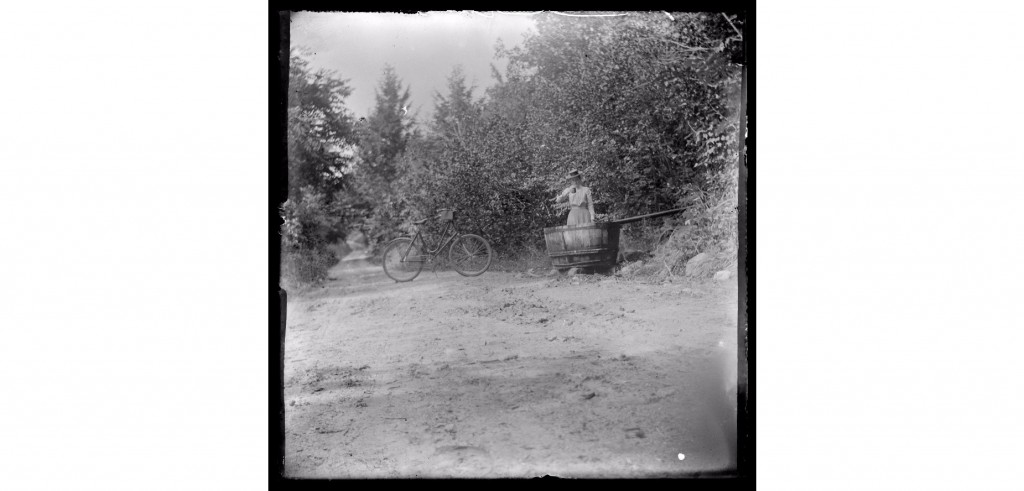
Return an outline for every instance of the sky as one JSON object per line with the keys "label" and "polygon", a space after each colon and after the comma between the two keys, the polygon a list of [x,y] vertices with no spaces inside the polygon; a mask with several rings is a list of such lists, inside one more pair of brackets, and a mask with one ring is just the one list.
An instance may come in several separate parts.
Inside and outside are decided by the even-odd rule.
{"label": "sky", "polygon": [[375,91],[386,63],[392,65],[405,86],[410,88],[410,113],[422,122],[430,118],[433,111],[433,95],[436,91],[445,92],[446,80],[455,65],[462,65],[468,85],[477,86],[473,96],[482,97],[484,88],[494,84],[490,66],[493,62],[503,74],[505,64],[494,59],[495,42],[500,38],[507,47],[522,44],[524,34],[534,28],[535,22],[531,15],[506,13],[440,12],[417,14],[293,12],[290,33],[291,45],[308,47],[314,54],[309,57],[312,67],[336,70],[339,78],[346,79],[353,92],[346,100],[347,107],[358,117],[367,116],[375,103]]}

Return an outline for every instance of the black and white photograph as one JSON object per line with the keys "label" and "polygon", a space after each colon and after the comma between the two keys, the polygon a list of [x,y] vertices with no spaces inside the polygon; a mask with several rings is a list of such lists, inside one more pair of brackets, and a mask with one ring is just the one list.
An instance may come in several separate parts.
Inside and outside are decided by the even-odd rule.
{"label": "black and white photograph", "polygon": [[1024,162],[1018,148],[1024,99],[1013,86],[1024,39],[1011,25],[1024,7],[982,0],[963,8],[913,1],[701,3],[688,11],[452,10],[352,12],[343,7],[213,0],[196,9],[176,4],[103,1],[6,4],[0,186],[3,216],[0,490],[249,490],[433,481],[445,486],[507,482],[586,486],[608,482],[781,490],[1019,490],[1023,400],[1018,393],[1024,332],[1018,325],[1024,245]]}
{"label": "black and white photograph", "polygon": [[743,12],[481,12],[361,13],[300,11],[282,13],[282,75],[286,70],[287,194],[281,206],[281,287],[286,296],[283,345],[283,477],[296,479],[373,478],[640,478],[738,476],[738,402],[746,370],[740,298],[744,266],[740,240],[741,184],[745,172],[746,100],[745,16]]}

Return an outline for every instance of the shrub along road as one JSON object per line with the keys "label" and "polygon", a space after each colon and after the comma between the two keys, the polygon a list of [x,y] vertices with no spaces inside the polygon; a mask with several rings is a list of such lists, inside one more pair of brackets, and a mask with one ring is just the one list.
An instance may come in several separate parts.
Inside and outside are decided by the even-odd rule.
{"label": "shrub along road", "polygon": [[715,283],[680,280],[655,283],[586,275],[536,278],[490,271],[477,278],[465,278],[450,270],[424,271],[412,282],[396,283],[355,251],[331,271],[331,279],[322,287],[289,295],[285,352],[285,474],[289,477],[657,477],[729,468],[735,418],[736,288],[733,282]]}

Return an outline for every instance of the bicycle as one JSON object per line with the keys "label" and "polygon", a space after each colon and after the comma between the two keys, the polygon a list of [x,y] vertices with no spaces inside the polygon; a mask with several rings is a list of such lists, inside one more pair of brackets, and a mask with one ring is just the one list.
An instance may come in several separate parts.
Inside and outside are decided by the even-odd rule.
{"label": "bicycle", "polygon": [[448,249],[449,261],[454,269],[462,276],[471,277],[480,275],[488,269],[492,260],[492,252],[490,244],[484,238],[474,234],[461,234],[455,224],[455,209],[440,209],[438,215],[413,222],[413,224],[419,226],[434,218],[444,221],[444,227],[441,233],[443,239],[438,247],[433,248],[428,244],[418,227],[414,236],[399,237],[391,241],[385,248],[383,255],[383,268],[386,275],[397,282],[408,282],[416,278],[426,262],[433,262],[446,247]]}

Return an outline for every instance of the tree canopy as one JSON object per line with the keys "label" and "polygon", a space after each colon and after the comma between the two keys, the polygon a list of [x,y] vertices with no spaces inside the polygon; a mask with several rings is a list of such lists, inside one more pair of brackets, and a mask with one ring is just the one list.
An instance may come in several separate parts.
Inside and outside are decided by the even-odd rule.
{"label": "tree canopy", "polygon": [[376,104],[364,123],[355,125],[342,104],[352,89],[331,73],[310,70],[308,62],[293,53],[289,92],[289,160],[293,190],[308,185],[330,197],[335,218],[345,227],[361,227],[378,245],[408,230],[411,220],[432,215],[438,208],[457,207],[464,231],[483,233],[499,253],[543,242],[541,229],[564,221],[547,203],[564,185],[568,170],[579,169],[599,205],[611,217],[626,217],[682,206],[689,209],[674,225],[694,227],[701,240],[690,253],[709,247],[726,248],[735,238],[740,79],[743,17],[718,13],[661,13],[597,18],[539,16],[535,30],[518,47],[495,47],[495,58],[508,62],[503,72],[493,68],[494,83],[483,92],[467,84],[462,68],[453,66],[444,89],[434,94],[432,119],[418,123],[408,110],[411,95],[390,65],[384,68],[376,94]]}
{"label": "tree canopy", "polygon": [[300,50],[293,49],[290,55],[287,107],[288,123],[287,148],[289,168],[289,197],[299,199],[298,192],[302,187],[311,186],[320,192],[331,193],[340,190],[344,184],[346,166],[351,162],[344,152],[345,147],[354,143],[354,128],[352,119],[344,104],[344,99],[353,93],[346,80],[339,79],[335,72],[321,69],[314,72]]}

